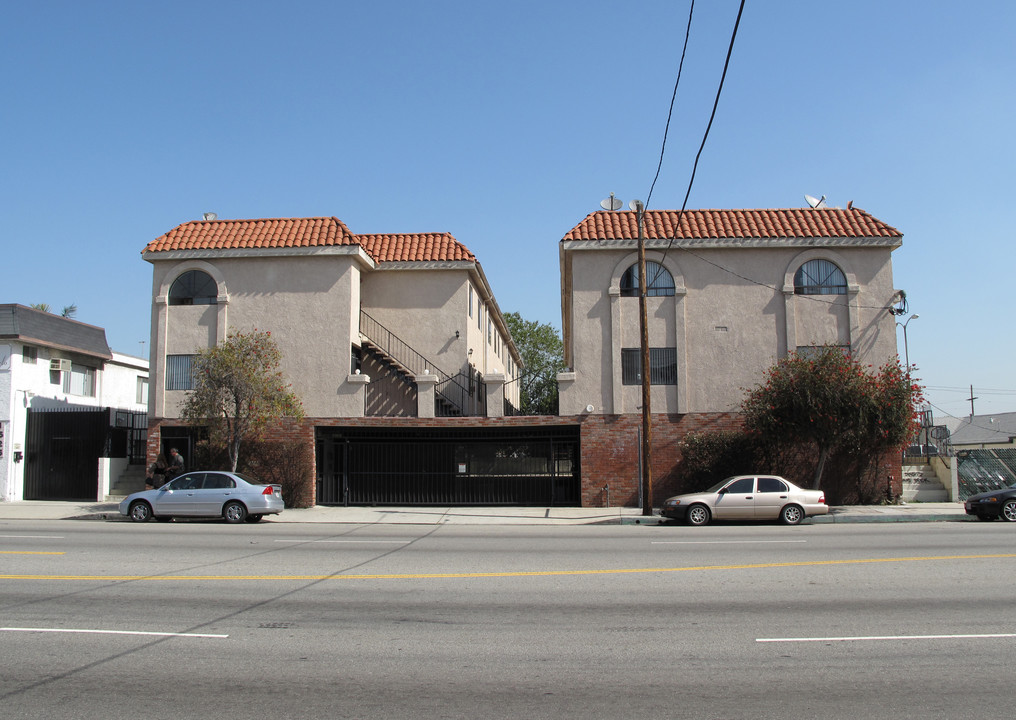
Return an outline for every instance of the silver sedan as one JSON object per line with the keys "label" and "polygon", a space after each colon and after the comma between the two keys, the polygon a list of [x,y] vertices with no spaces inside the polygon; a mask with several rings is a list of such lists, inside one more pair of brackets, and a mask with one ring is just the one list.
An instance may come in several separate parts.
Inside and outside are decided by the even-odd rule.
{"label": "silver sedan", "polygon": [[704,525],[712,519],[727,520],[778,519],[786,525],[797,525],[808,516],[828,514],[828,509],[823,491],[800,488],[781,477],[745,475],[730,477],[703,492],[679,495],[666,499],[661,510],[663,516],[686,521],[693,525]]}
{"label": "silver sedan", "polygon": [[257,522],[265,515],[280,513],[284,508],[280,485],[266,485],[240,473],[221,471],[195,471],[179,476],[159,488],[134,493],[126,497],[119,505],[119,512],[137,522],[145,522],[152,518],[163,521],[176,517],[223,517],[228,523]]}

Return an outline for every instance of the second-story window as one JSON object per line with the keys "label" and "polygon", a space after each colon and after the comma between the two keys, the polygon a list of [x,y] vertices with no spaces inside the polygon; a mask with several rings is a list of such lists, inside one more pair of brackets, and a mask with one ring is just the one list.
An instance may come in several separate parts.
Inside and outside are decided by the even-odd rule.
{"label": "second-story window", "polygon": [[[676,360],[676,348],[649,348],[650,385],[677,385]],[[641,356],[639,348],[623,348],[621,356],[622,366],[622,385],[641,385]]]}
{"label": "second-story window", "polygon": [[166,390],[188,390],[193,389],[193,363],[194,355],[166,355],[166,378],[165,382]]}
{"label": "second-story window", "polygon": [[87,397],[95,397],[95,386],[96,372],[95,368],[87,367],[73,363],[70,372],[64,372],[62,388],[64,393]]}

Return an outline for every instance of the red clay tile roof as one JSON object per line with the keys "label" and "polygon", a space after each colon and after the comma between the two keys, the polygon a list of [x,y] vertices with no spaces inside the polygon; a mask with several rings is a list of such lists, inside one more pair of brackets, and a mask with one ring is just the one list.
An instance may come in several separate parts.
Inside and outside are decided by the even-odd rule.
{"label": "red clay tile roof", "polygon": [[376,262],[403,261],[432,261],[436,260],[451,261],[475,261],[473,254],[449,233],[420,233],[418,234],[368,234],[355,235],[356,241]]}
{"label": "red clay tile roof", "polygon": [[[902,237],[902,233],[860,209],[801,208],[795,209],[751,210],[687,210],[682,213],[676,210],[647,210],[645,214],[645,238],[650,239],[776,238],[851,237]],[[597,211],[589,215],[565,235],[563,240],[604,240],[637,238],[638,234],[636,212]],[[676,225],[680,213],[680,229]]]}
{"label": "red clay tile roof", "polygon": [[149,243],[144,249],[145,253],[192,250],[260,249],[339,246],[358,245],[377,262],[398,261],[476,261],[472,253],[448,233],[392,234],[355,235],[336,217],[195,221],[184,223]]}

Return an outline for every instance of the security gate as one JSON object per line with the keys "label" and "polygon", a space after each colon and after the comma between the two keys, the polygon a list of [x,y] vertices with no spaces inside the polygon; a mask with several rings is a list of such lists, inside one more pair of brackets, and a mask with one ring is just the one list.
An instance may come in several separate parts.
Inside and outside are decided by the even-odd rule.
{"label": "security gate", "polygon": [[317,503],[330,505],[478,505],[575,506],[580,505],[579,427],[560,426],[527,428],[318,428],[316,435],[317,471]]}
{"label": "security gate", "polygon": [[100,409],[77,411],[34,411],[30,408],[27,413],[24,494],[25,500],[96,500],[97,493],[98,458],[102,457],[110,425],[108,410]]}
{"label": "security gate", "polygon": [[147,417],[145,413],[104,408],[70,408],[36,410],[29,408],[27,412],[24,484],[25,500],[96,500],[98,487],[98,458],[103,457],[127,458],[129,464],[144,464],[147,432]]}

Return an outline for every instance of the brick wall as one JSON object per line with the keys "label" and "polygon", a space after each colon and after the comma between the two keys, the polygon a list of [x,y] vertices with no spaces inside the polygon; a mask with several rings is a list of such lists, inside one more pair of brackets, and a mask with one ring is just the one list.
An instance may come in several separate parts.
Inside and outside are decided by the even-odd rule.
{"label": "brick wall", "polygon": [[[642,420],[641,415],[604,416],[600,414],[583,417],[581,433],[582,506],[587,507],[602,507],[609,506],[638,507],[640,503],[639,442]],[[653,494],[656,507],[665,498],[676,493],[676,475],[681,458],[679,443],[688,433],[736,429],[741,425],[738,413],[703,413],[680,415],[653,415],[651,425]]]}
{"label": "brick wall", "polygon": [[[285,420],[266,433],[266,439],[299,441],[306,444],[313,454],[315,427],[458,428],[537,427],[580,425],[581,506],[586,507],[639,506],[639,435],[641,428],[641,415],[616,416],[592,415],[581,417],[536,416],[493,418],[471,417],[443,418],[308,418],[301,421]],[[680,491],[678,485],[681,456],[679,442],[691,432],[735,430],[740,427],[740,415],[732,412],[677,415],[653,415],[652,423],[653,493],[655,506],[659,506],[663,499]],[[898,455],[888,454],[879,465],[884,478],[891,475],[893,490],[898,493],[903,490]],[[159,450],[161,421],[149,423],[148,445],[149,463],[153,462]],[[304,497],[309,498],[311,506],[316,502],[316,469],[312,460]]]}

